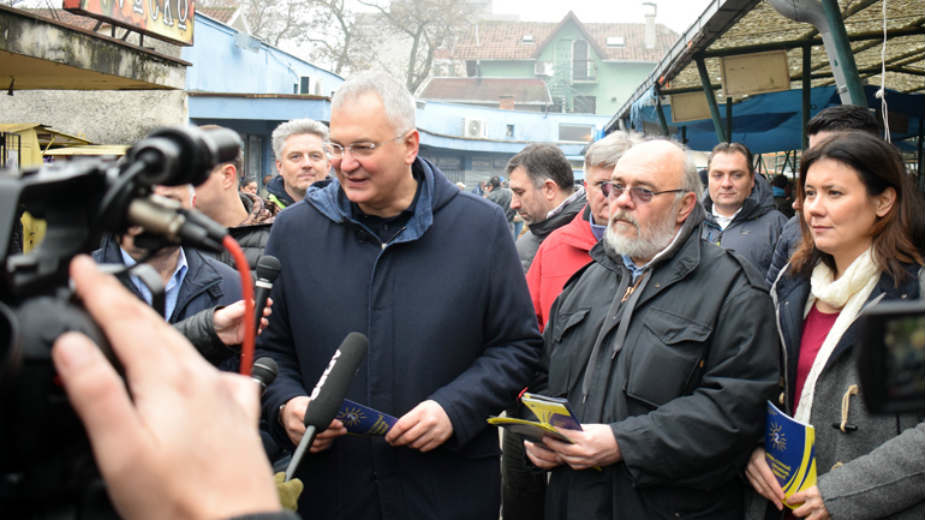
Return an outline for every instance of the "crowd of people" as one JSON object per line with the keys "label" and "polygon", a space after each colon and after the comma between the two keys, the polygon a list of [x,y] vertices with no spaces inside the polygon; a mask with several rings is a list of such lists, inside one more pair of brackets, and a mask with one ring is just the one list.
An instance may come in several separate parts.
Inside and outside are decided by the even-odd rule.
{"label": "crowd of people", "polygon": [[[315,438],[296,475],[306,486],[297,507],[305,519],[579,519],[699,518],[920,519],[925,517],[925,421],[915,414],[875,415],[866,408],[858,372],[860,311],[878,301],[920,299],[925,281],[925,207],[896,148],[878,136],[876,118],[863,107],[833,107],[815,116],[793,193],[755,173],[751,150],[739,143],[720,143],[710,154],[704,187],[690,152],[673,140],[616,132],[588,146],[581,185],[558,146],[529,144],[478,194],[457,187],[420,153],[414,100],[404,87],[383,74],[369,73],[350,79],[332,96],[330,126],[302,118],[284,123],[272,133],[278,175],[267,185],[268,203],[240,182],[241,159],[218,166],[197,188],[158,188],[158,193],[208,214],[245,246],[252,269],[261,254],[275,255],[282,263],[257,347],[279,364],[279,374],[259,400],[253,383],[220,369],[235,365],[243,311],[230,260],[175,246],[152,256],[133,241],[139,229],[109,239],[94,256],[109,263],[149,262],[164,283],[161,297],[135,275],[122,275],[121,285],[96,271],[84,257],[74,260],[71,272],[77,291],[122,360],[132,400],[113,369],[86,339],[72,334],[58,339],[53,360],[75,408],[85,423],[113,504],[125,517],[285,518],[270,475],[303,437],[310,394],[342,339],[352,331],[369,336],[369,354],[349,384],[346,397],[397,418],[383,436],[353,436],[337,418]],[[763,444],[767,401],[816,429],[817,485],[786,498],[766,459]],[[501,412],[527,417],[517,398],[525,390],[566,400],[582,429],[531,440],[508,430],[502,440],[485,419]],[[793,218],[779,211],[781,198],[792,204]]]}

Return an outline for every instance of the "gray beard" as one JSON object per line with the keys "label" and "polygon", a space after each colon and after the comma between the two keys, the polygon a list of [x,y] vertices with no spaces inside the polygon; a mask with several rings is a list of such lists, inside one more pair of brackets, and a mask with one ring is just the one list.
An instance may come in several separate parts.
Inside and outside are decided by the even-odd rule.
{"label": "gray beard", "polygon": [[[637,235],[634,239],[623,236],[614,231],[615,217],[625,219],[632,219],[622,211],[619,213],[611,216],[611,220],[605,231],[604,240],[605,251],[617,257],[623,255],[633,258],[642,258],[651,259],[670,244],[676,233],[674,223],[671,218],[667,218],[655,225],[655,227],[643,230],[636,222],[632,221],[637,231]],[[676,211],[670,211],[668,215],[674,215]],[[624,219],[623,224],[628,224]]]}

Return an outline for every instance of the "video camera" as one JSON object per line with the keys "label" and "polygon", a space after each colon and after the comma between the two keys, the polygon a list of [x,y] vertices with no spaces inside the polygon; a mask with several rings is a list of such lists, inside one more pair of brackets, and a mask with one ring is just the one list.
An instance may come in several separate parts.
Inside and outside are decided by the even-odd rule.
{"label": "video camera", "polygon": [[861,334],[863,345],[859,358],[859,373],[866,405],[872,412],[885,414],[906,413],[925,415],[925,283],[922,283],[919,300],[881,302],[864,311],[860,318]]}
{"label": "video camera", "polygon": [[[4,398],[0,407],[0,511],[11,517],[94,518],[114,516],[95,466],[84,430],[56,379],[50,356],[53,343],[61,333],[74,330],[88,334],[119,369],[105,338],[68,287],[68,265],[75,255],[96,250],[104,233],[123,233],[134,224],[163,241],[219,251],[226,229],[194,211],[185,210],[151,194],[153,185],[198,185],[205,181],[215,165],[237,159],[241,139],[230,129],[205,130],[190,128],[165,128],[152,133],[132,147],[122,161],[90,159],[47,165],[36,169],[0,174],[0,259],[4,260],[0,283],[0,389]],[[42,244],[27,254],[11,253],[11,235],[22,208],[48,223]]]}

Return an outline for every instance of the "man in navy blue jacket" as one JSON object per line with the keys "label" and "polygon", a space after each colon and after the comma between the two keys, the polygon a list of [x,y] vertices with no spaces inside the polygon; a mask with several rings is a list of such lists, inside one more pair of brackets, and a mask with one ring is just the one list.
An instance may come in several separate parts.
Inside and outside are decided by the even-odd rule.
{"label": "man in navy blue jacket", "polygon": [[484,420],[513,402],[534,371],[542,344],[524,279],[503,212],[498,206],[455,188],[434,165],[418,156],[419,135],[414,125],[414,101],[405,88],[384,74],[370,73],[344,83],[332,100],[329,152],[337,178],[325,187],[311,187],[304,199],[277,216],[266,251],[280,259],[282,268],[273,290],[274,307],[269,326],[259,338],[259,354],[273,356],[279,364],[279,375],[265,393],[263,407],[280,441],[299,442],[309,394],[344,336],[355,330],[369,336],[369,353],[350,385],[347,398],[400,418],[384,437],[350,437],[337,420],[316,438],[297,475],[306,484],[299,511],[312,517],[330,519],[497,519],[500,496],[498,436]]}

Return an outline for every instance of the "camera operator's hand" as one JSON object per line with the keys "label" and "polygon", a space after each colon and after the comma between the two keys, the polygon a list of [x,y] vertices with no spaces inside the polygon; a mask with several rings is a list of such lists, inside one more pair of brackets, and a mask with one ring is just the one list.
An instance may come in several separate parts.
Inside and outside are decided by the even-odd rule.
{"label": "camera operator's hand", "polygon": [[238,375],[219,372],[205,361],[180,334],[173,330],[145,304],[128,293],[113,277],[99,273],[89,258],[81,255],[71,262],[71,276],[79,296],[112,344],[115,353],[125,367],[127,384],[135,401],[131,400],[120,377],[98,348],[82,335],[71,333],[59,337],[53,350],[54,363],[73,406],[85,424],[100,471],[108,484],[108,492],[119,514],[127,518],[220,518],[254,512],[280,511],[280,504],[257,430],[258,394],[255,382]]}
{"label": "camera operator's hand", "polygon": [[[219,339],[227,346],[234,346],[239,345],[243,342],[245,330],[244,317],[244,300],[239,300],[232,304],[215,310],[213,316],[213,321],[215,332]],[[266,306],[264,309],[258,334],[264,330],[268,324],[268,319],[271,315],[272,299],[268,298]]]}

